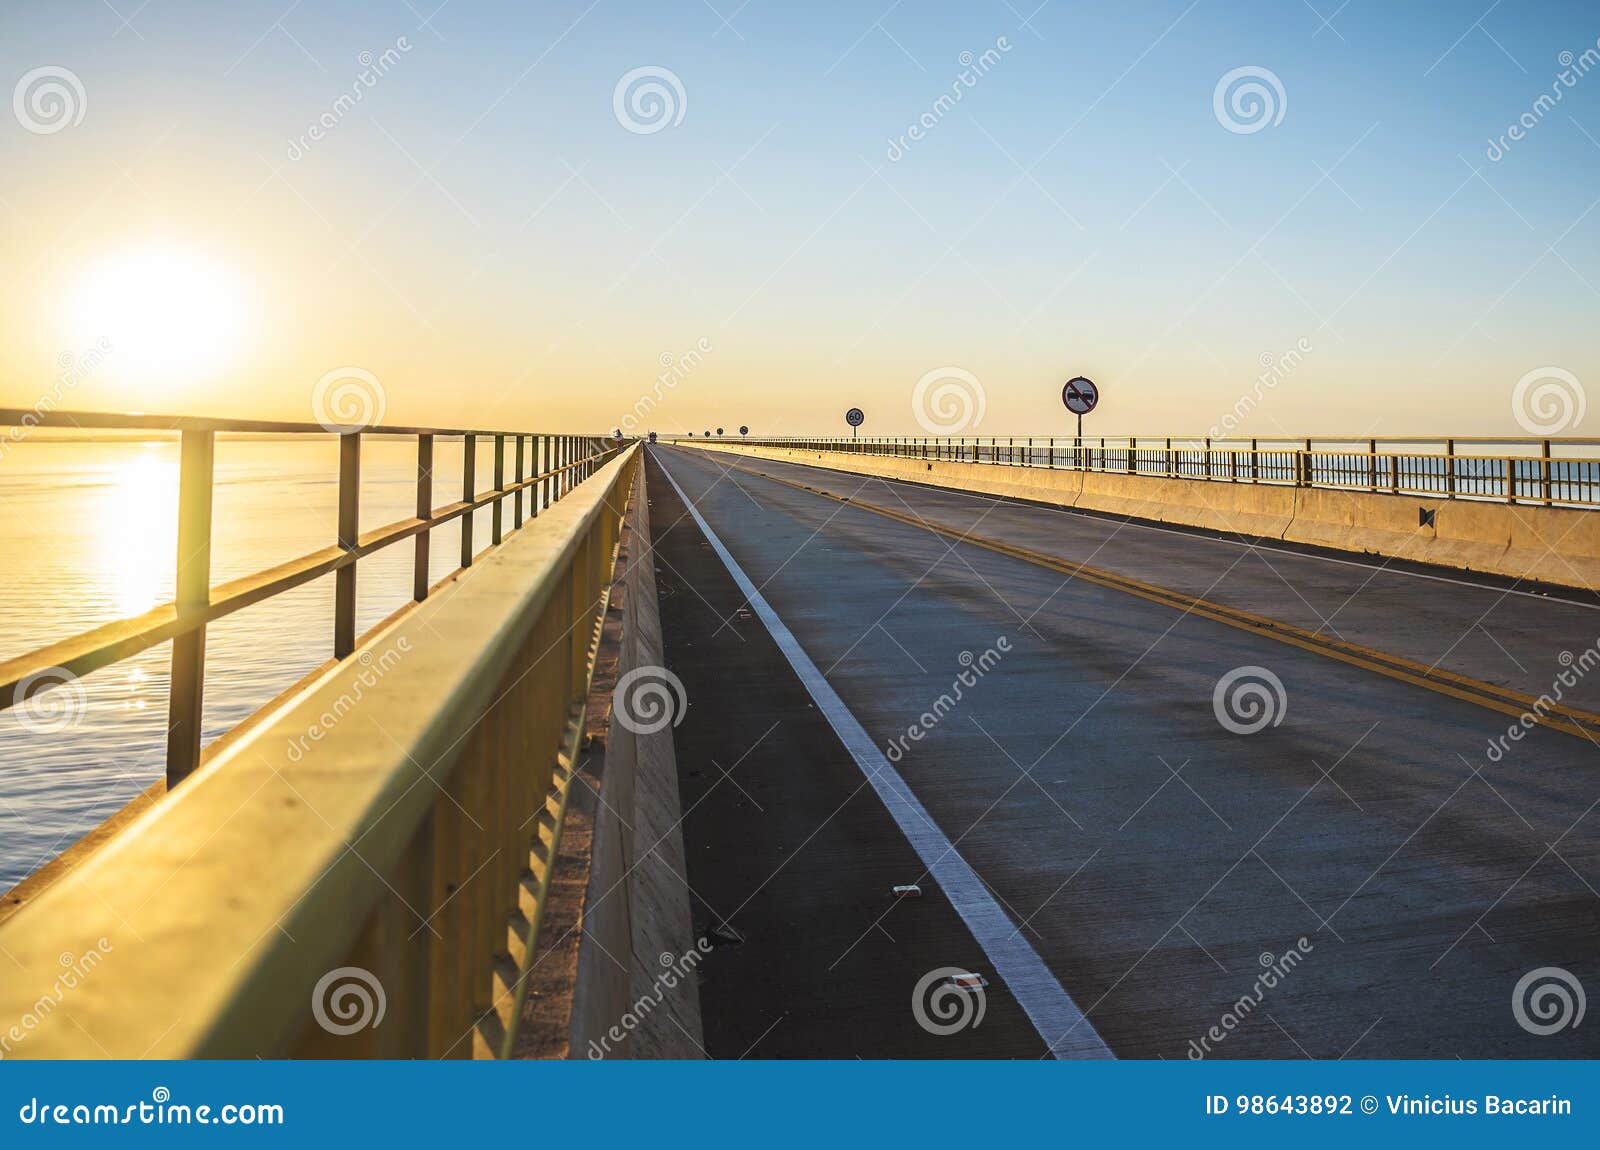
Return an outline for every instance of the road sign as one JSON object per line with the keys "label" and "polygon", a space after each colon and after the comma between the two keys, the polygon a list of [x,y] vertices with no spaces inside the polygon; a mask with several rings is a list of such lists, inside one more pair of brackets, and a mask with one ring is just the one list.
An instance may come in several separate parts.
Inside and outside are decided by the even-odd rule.
{"label": "road sign", "polygon": [[710,430],[705,430],[703,433],[704,438],[708,438],[712,436]]}
{"label": "road sign", "polygon": [[745,425],[741,425],[739,429],[740,436],[747,436],[749,431],[749,427]]}
{"label": "road sign", "polygon": [[716,430],[716,434],[720,437],[724,434],[724,429],[719,426]]}
{"label": "road sign", "polygon": [[1090,413],[1097,405],[1099,397],[1098,388],[1093,382],[1085,377],[1079,376],[1068,381],[1063,388],[1062,399],[1068,410],[1080,416]]}
{"label": "road sign", "polygon": [[845,414],[845,419],[848,425],[852,427],[852,434],[855,435],[855,429],[859,428],[865,422],[865,415],[862,409],[858,407],[851,407]]}

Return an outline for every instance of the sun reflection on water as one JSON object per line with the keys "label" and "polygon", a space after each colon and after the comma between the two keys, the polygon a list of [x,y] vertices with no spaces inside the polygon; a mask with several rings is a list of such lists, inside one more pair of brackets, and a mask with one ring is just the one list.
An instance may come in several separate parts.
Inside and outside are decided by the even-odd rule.
{"label": "sun reflection on water", "polygon": [[119,616],[137,615],[173,598],[179,470],[175,451],[168,447],[154,444],[139,447],[136,454],[109,466],[110,487],[99,507],[99,522],[91,537],[96,540],[96,562],[104,591]]}

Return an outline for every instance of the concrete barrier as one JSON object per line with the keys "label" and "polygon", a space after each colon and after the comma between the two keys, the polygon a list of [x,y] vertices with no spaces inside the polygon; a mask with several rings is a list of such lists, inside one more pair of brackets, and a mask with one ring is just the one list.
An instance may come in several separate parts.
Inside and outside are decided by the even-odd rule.
{"label": "concrete barrier", "polygon": [[590,695],[586,736],[542,932],[546,939],[533,976],[534,1007],[529,1040],[518,1053],[526,1057],[586,1059],[704,1058],[696,968],[703,955],[693,933],[672,727],[637,732],[619,720],[611,699],[619,679],[638,668],[664,665],[646,486],[641,475],[634,489]]}
{"label": "concrete barrier", "polygon": [[[949,462],[717,442],[679,445],[909,481],[957,490],[1025,499],[1047,504],[1434,565],[1580,589],[1600,590],[1600,517],[1588,510],[1280,485],[1162,478],[1142,475]],[[1433,524],[1425,524],[1424,510],[1433,512]]]}

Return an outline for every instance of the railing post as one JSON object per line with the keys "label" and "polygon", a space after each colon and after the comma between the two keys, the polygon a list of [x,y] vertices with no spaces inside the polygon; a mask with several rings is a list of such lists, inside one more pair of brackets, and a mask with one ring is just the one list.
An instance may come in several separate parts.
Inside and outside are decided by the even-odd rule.
{"label": "railing post", "polygon": [[[432,515],[432,481],[434,436],[425,434],[418,436],[416,512],[417,519],[430,519]],[[430,582],[430,530],[423,530],[415,536],[413,595],[414,601],[421,602],[427,598]]]}
{"label": "railing post", "polygon": [[1203,476],[1208,479],[1212,477],[1211,454],[1211,437],[1205,437],[1203,441]]}
{"label": "railing post", "polygon": [[[210,555],[214,453],[214,433],[210,431],[184,431],[181,436],[175,603],[180,617],[209,606]],[[203,624],[173,639],[169,693],[169,725],[167,741],[166,780],[169,791],[195,770],[199,762],[203,698],[206,632]]]}
{"label": "railing post", "polygon": [[[360,455],[361,437],[359,431],[341,434],[338,503],[338,546],[347,553],[354,551],[359,542]],[[353,652],[355,644],[357,564],[353,560],[336,571],[334,642],[334,657],[342,660]]]}
{"label": "railing post", "polygon": [[492,517],[491,541],[493,545],[499,545],[503,537],[503,507],[505,442],[503,434],[495,434],[494,439],[494,469],[493,480],[496,497],[492,505]]}
{"label": "railing post", "polygon": [[1516,495],[1516,481],[1515,460],[1514,456],[1505,458],[1507,499],[1509,504],[1514,504],[1518,502]]}
{"label": "railing post", "polygon": [[[463,501],[470,503],[475,496],[475,472],[476,436],[468,434],[463,437]],[[471,566],[473,555],[473,513],[470,507],[460,516],[461,528],[460,567],[466,568]]]}
{"label": "railing post", "polygon": [[1369,486],[1375,492],[1378,486],[1377,439],[1369,439],[1368,443],[1369,463]]}
{"label": "railing post", "polygon": [[1456,493],[1455,454],[1455,439],[1446,439],[1446,488],[1447,498],[1454,498]]}
{"label": "railing post", "polygon": [[532,490],[531,513],[533,518],[537,518],[541,511],[548,507],[550,456],[549,435],[535,436],[532,442],[532,463],[533,473],[543,477],[537,481]]}
{"label": "railing post", "polygon": [[524,435],[518,434],[515,438],[515,477],[514,481],[517,487],[515,495],[513,511],[513,527],[520,530],[524,517],[523,512],[524,490],[522,486],[525,476]]}
{"label": "railing post", "polygon": [[1541,441],[1541,456],[1540,481],[1542,502],[1547,506],[1551,504],[1553,495],[1552,482],[1552,459],[1551,441],[1547,438]]}
{"label": "railing post", "polygon": [[1136,468],[1136,455],[1137,451],[1138,437],[1134,436],[1128,438],[1127,455],[1126,463],[1129,474],[1135,472]]}

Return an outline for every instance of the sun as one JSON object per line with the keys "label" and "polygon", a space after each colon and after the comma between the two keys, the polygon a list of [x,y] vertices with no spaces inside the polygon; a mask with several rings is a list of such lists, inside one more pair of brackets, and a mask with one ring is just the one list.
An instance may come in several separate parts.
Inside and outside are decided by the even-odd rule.
{"label": "sun", "polygon": [[241,277],[220,259],[202,249],[171,239],[141,241],[107,253],[88,264],[66,293],[64,323],[72,349],[104,346],[106,374],[148,393],[215,379],[239,359],[244,349],[247,319]]}

